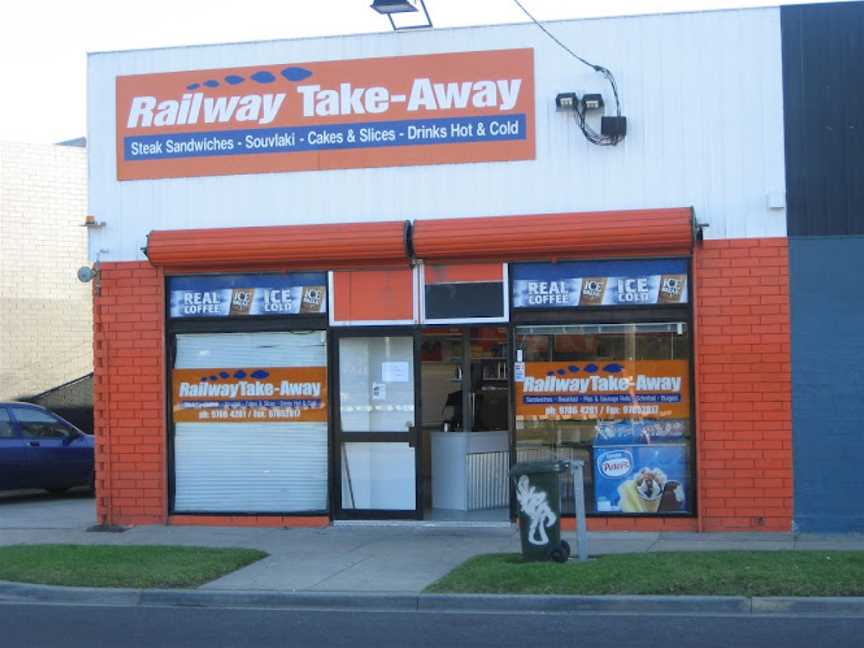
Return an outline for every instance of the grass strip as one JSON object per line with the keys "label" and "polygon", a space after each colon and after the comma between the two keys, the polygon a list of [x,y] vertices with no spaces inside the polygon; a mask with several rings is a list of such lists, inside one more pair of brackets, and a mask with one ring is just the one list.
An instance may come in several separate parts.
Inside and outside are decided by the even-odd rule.
{"label": "grass strip", "polygon": [[582,563],[572,560],[565,564],[524,562],[519,554],[486,554],[470,559],[427,588],[428,593],[558,594],[565,595],[729,595],[752,596],[864,596],[864,551],[718,551],[714,552],[682,552],[606,555]]}
{"label": "grass strip", "polygon": [[145,588],[179,588],[196,587],[264,558],[269,554],[258,550],[238,548],[214,548],[190,546],[36,545],[12,545],[0,547],[0,580],[63,586]]}

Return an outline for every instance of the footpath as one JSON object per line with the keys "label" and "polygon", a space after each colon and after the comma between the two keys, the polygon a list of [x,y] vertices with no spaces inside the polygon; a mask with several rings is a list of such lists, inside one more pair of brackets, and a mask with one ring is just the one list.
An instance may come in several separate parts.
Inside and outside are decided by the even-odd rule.
{"label": "footpath", "polygon": [[[472,556],[485,553],[519,552],[519,539],[516,527],[458,527],[435,524],[349,525],[315,529],[280,529],[168,526],[136,526],[121,533],[88,531],[92,500],[83,499],[57,505],[53,515],[48,509],[35,516],[32,506],[0,501],[0,545],[23,544],[187,545],[255,548],[267,552],[269,557],[193,590],[113,590],[0,583],[0,600],[109,605],[163,605],[344,608],[349,609],[430,609],[568,612],[762,614],[799,614],[864,616],[864,598],[791,599],[731,597],[600,596],[596,597],[421,594],[423,589]],[[864,550],[864,535],[815,536],[780,533],[603,533],[589,533],[589,555],[676,551]],[[575,547],[575,536],[563,534]]]}

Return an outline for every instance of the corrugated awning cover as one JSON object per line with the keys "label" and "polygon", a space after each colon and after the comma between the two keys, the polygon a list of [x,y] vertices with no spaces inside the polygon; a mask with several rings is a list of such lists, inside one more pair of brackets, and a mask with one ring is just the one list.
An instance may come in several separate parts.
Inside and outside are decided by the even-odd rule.
{"label": "corrugated awning cover", "polygon": [[415,256],[425,260],[450,259],[479,259],[514,260],[601,256],[685,255],[690,253],[693,241],[693,213],[691,208],[549,214],[518,216],[487,217],[416,221],[413,227],[413,245]]}
{"label": "corrugated awning cover", "polygon": [[406,240],[407,223],[403,221],[353,223],[174,230],[160,230],[149,233],[146,254],[153,265],[184,268],[219,268],[274,265],[325,269],[337,267],[407,263]]}

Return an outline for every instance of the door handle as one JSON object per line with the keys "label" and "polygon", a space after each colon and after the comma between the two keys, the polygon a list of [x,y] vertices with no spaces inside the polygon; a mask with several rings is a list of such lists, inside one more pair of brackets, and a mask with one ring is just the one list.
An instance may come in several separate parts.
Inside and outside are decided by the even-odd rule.
{"label": "door handle", "polygon": [[28,444],[31,447],[40,447],[40,442],[38,441],[29,441]]}

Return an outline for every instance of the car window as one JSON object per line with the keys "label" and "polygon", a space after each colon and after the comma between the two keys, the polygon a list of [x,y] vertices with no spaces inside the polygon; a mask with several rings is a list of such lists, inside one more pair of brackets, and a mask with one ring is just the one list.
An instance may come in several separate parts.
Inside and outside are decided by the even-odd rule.
{"label": "car window", "polygon": [[12,407],[12,412],[19,425],[22,435],[27,437],[48,438],[66,438],[74,434],[66,424],[48,413],[34,408],[18,407]]}
{"label": "car window", "polygon": [[0,438],[9,437],[14,436],[14,431],[9,414],[4,408],[0,408]]}

